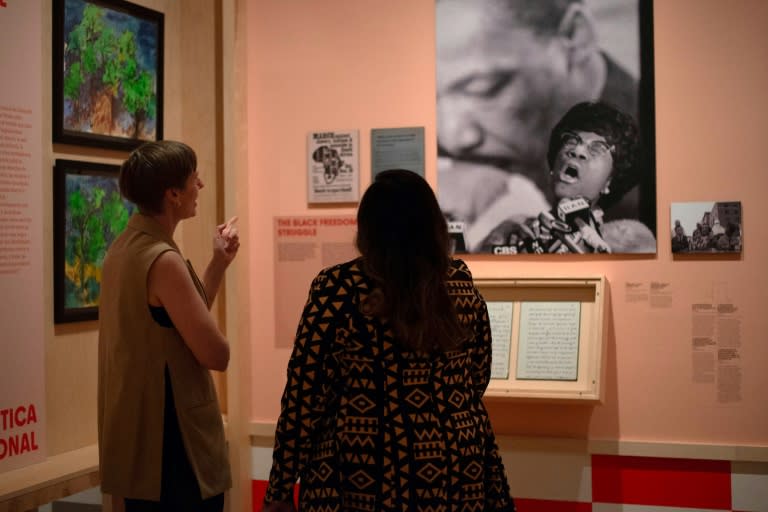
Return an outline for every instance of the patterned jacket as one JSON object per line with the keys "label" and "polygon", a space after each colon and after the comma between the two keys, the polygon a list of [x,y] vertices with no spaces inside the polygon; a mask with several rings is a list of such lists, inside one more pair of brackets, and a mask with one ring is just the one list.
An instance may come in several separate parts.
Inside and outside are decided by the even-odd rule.
{"label": "patterned jacket", "polygon": [[287,380],[277,427],[273,461],[265,503],[289,501],[296,481],[300,479],[300,510],[309,512],[402,510],[407,511],[441,511],[515,510],[497,446],[481,397],[489,383],[491,363],[491,336],[486,304],[475,287],[465,262],[454,260],[446,282],[461,322],[473,335],[462,348],[429,357],[400,349],[387,322],[360,312],[360,304],[371,291],[372,281],[362,270],[359,259],[322,270],[313,281],[296,336],[295,345],[288,365]]}

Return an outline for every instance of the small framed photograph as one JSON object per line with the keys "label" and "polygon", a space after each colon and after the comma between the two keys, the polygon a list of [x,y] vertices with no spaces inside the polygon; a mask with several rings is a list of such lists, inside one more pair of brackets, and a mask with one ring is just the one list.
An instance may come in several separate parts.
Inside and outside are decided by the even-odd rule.
{"label": "small framed photograph", "polygon": [[54,287],[54,322],[61,323],[97,319],[103,261],[108,247],[125,228],[135,206],[121,197],[118,184],[119,167],[115,165],[67,160],[56,160],[54,171],[54,263],[53,271]]}
{"label": "small framed photograph", "polygon": [[696,253],[704,254],[721,253],[741,254],[743,244],[742,215],[741,201],[705,201],[703,202],[680,202],[671,204],[671,249],[673,254]]}
{"label": "small framed photograph", "polygon": [[163,60],[164,14],[159,12],[121,0],[53,0],[53,65],[52,69],[53,93],[53,142],[75,144],[121,150],[131,150],[145,141],[161,140],[163,135]]}

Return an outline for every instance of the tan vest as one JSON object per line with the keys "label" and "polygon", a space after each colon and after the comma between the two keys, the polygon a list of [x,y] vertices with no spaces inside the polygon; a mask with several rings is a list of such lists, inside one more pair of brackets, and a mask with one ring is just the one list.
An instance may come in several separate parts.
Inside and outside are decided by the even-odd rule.
{"label": "tan vest", "polygon": [[[164,369],[167,364],[170,374],[179,426],[189,460],[196,475],[203,499],[219,494],[232,486],[220,409],[209,370],[200,365],[175,328],[160,327],[151,317],[147,299],[147,278],[149,269],[157,257],[165,251],[179,251],[174,242],[153,219],[137,213],[130,220],[126,229],[111,245],[104,262],[99,311],[98,423],[101,484],[102,491],[115,496],[159,501],[161,492],[163,421],[165,392]],[[203,298],[208,302],[202,285],[189,264],[190,275]]]}

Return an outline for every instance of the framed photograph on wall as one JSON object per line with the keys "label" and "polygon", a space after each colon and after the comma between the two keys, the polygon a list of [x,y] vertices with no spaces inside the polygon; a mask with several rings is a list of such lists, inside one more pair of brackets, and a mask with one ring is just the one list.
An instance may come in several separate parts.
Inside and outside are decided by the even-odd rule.
{"label": "framed photograph on wall", "polygon": [[696,202],[675,202],[671,204],[671,249],[673,254],[697,253],[708,254],[727,253],[739,255],[742,251],[744,236],[742,225],[742,207],[740,201],[698,201]]}
{"label": "framed photograph on wall", "polygon": [[121,150],[133,149],[143,142],[163,139],[163,60],[164,14],[121,0],[53,0],[53,102],[53,141]]}
{"label": "framed photograph on wall", "polygon": [[55,161],[54,176],[54,257],[53,275],[54,283],[54,322],[59,323],[97,319],[103,259],[110,244],[125,228],[135,206],[121,197],[118,184],[119,167],[115,165],[59,159]]}
{"label": "framed photograph on wall", "polygon": [[653,0],[539,0],[535,2],[478,0],[469,2],[436,0],[436,79],[438,176],[437,181],[438,200],[448,220],[463,226],[462,237],[468,253],[512,254],[583,253],[657,253],[656,215],[653,14]]}

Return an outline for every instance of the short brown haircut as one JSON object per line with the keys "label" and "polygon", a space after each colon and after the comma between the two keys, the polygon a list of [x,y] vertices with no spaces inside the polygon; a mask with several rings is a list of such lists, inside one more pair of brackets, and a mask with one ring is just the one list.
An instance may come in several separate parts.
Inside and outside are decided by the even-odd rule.
{"label": "short brown haircut", "polygon": [[166,190],[175,188],[183,189],[189,176],[197,170],[196,153],[187,145],[181,142],[165,141],[147,142],[135,149],[123,163],[120,170],[119,183],[120,191],[125,198],[133,203],[144,213],[158,214],[162,213],[163,205],[163,198]]}

